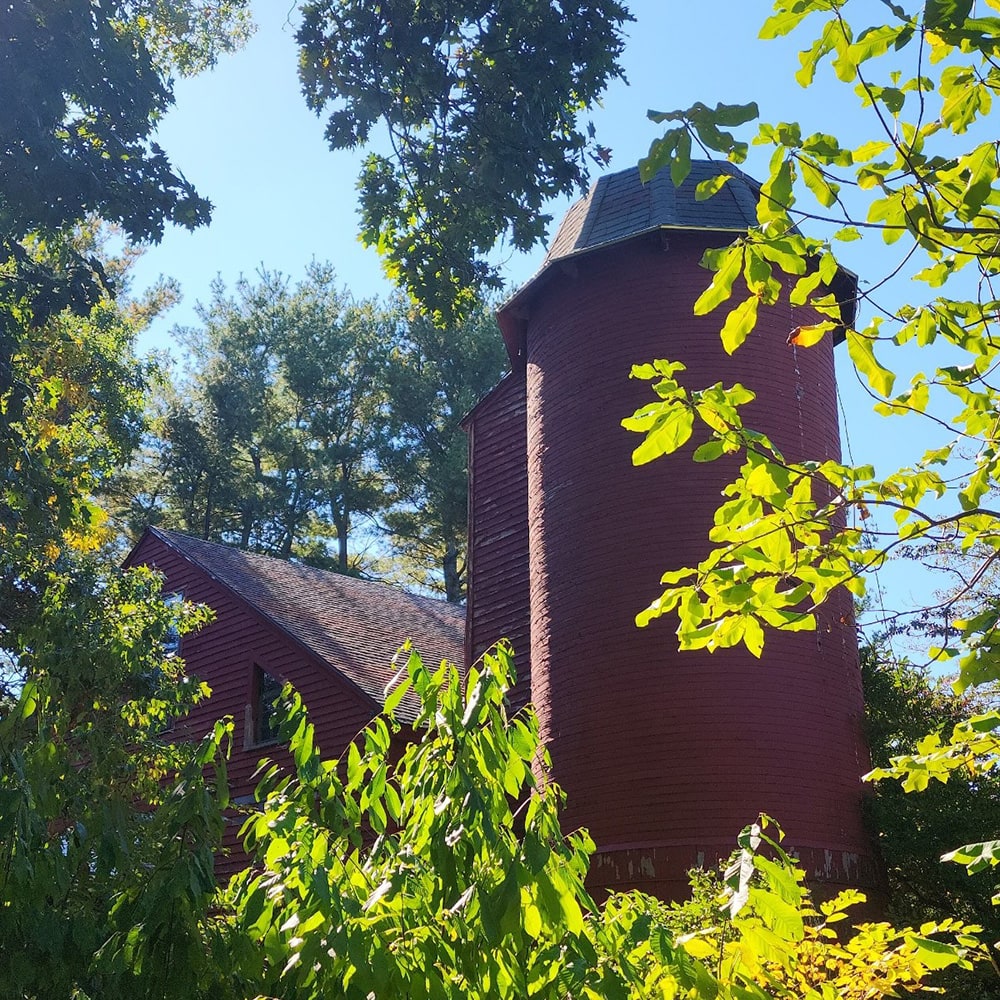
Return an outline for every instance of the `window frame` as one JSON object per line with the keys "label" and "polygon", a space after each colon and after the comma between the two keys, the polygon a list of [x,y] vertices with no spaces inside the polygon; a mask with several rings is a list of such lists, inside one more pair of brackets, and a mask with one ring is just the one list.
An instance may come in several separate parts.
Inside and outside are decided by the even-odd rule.
{"label": "window frame", "polygon": [[[279,694],[284,685],[284,681],[277,673],[258,661],[254,661],[251,667],[250,688],[250,698],[246,708],[245,749],[278,745],[281,741],[277,732],[272,731],[269,723],[274,709],[272,703]],[[265,705],[269,686],[274,693]],[[267,723],[268,735],[264,733],[264,723]]]}
{"label": "window frame", "polygon": [[[171,625],[167,630],[162,643],[162,650],[164,658],[181,657],[182,637],[177,626]],[[164,604],[171,608],[184,604],[184,590],[177,590],[161,595]]]}

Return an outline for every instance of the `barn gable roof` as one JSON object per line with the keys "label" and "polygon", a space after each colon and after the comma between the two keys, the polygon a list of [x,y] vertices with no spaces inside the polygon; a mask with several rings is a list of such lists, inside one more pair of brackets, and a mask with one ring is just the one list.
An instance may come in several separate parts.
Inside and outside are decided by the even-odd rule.
{"label": "barn gable roof", "polygon": [[[435,664],[444,658],[461,665],[464,649],[465,609],[439,600],[411,594],[389,585],[363,580],[233,548],[152,527],[149,532],[255,609],[259,614],[345,678],[379,706],[383,703],[385,690],[397,671],[390,661],[396,649],[409,637],[427,664]],[[401,718],[414,718],[416,703],[408,696],[396,712]]]}

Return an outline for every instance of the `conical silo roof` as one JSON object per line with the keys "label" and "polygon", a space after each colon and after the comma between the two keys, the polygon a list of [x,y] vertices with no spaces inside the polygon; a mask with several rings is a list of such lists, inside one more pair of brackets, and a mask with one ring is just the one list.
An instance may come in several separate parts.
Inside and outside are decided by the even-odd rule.
{"label": "conical silo roof", "polygon": [[[723,235],[719,245],[728,243],[723,234],[732,233],[734,237],[756,225],[760,183],[727,161],[692,160],[690,173],[680,186],[675,186],[668,170],[660,170],[649,182],[642,181],[637,167],[603,176],[569,208],[538,271],[498,309],[497,318],[513,364],[520,353],[524,321],[532,298],[556,265],[565,265],[576,258],[660,230],[717,232]],[[842,268],[833,282],[833,289],[842,303],[845,328],[853,325],[856,311],[857,276]],[[731,179],[712,195],[699,201],[697,185],[720,175],[729,175]],[[834,334],[838,343],[843,337],[843,327]]]}
{"label": "conical silo roof", "polygon": [[[755,223],[759,184],[728,162],[699,160],[692,162],[690,174],[679,187],[675,187],[668,171],[662,170],[646,183],[641,182],[638,167],[601,177],[571,208],[561,224],[543,264],[543,268],[548,264],[662,228],[693,230],[745,231]],[[712,196],[703,200],[696,199],[697,185],[720,174],[732,177]]]}
{"label": "conical silo roof", "polygon": [[[567,212],[538,271],[498,311],[498,320],[513,361],[519,350],[520,317],[528,299],[553,265],[658,230],[702,230],[739,233],[755,224],[759,184],[730,163],[723,161],[693,160],[689,176],[676,188],[668,170],[661,170],[648,182],[642,181],[637,167],[602,176]],[[696,194],[698,184],[721,174],[730,175],[731,179],[709,198],[698,201]]]}

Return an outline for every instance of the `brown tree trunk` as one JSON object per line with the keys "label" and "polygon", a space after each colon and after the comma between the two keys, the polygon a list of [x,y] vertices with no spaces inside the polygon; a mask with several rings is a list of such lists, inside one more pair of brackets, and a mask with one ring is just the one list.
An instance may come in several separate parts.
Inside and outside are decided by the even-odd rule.
{"label": "brown tree trunk", "polygon": [[450,539],[443,557],[443,569],[446,598],[450,603],[460,603],[464,597],[464,590],[462,577],[458,567],[458,549],[455,541]]}

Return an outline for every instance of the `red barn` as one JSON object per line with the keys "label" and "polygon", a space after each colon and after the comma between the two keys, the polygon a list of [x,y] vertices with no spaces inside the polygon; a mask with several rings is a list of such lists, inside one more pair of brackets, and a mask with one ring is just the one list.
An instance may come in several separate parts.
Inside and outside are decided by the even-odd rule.
{"label": "red barn", "polygon": [[[657,593],[661,572],[702,559],[713,514],[735,466],[693,463],[687,451],[636,469],[630,459],[637,440],[619,422],[647,399],[648,386],[627,378],[632,364],[663,357],[684,362],[691,387],[740,381],[758,392],[744,415],[793,460],[840,458],[832,339],[807,350],[787,346],[788,332],[818,318],[806,308],[762,307],[757,331],[732,358],[720,346],[717,316],[695,317],[692,305],[709,280],[699,263],[705,249],[726,244],[755,221],[758,186],[731,165],[701,163],[677,190],[665,174],[643,185],[636,169],[604,177],[568,212],[540,272],[497,313],[513,370],[465,419],[470,443],[469,592],[466,610],[387,588],[155,530],[146,534],[129,560],[154,565],[166,575],[166,588],[216,609],[217,622],[184,642],[190,671],[208,681],[216,694],[191,722],[194,727],[227,712],[245,721],[232,772],[236,795],[249,795],[252,771],[269,736],[264,705],[278,681],[290,680],[301,690],[326,753],[337,754],[378,709],[397,644],[408,635],[428,658],[461,659],[472,660],[503,636],[513,639],[520,677],[514,703],[535,702],[556,778],[567,792],[566,827],[587,826],[597,843],[591,882],[596,891],[637,887],[668,899],[686,893],[686,869],[728,855],[738,831],[762,811],[779,819],[810,877],[832,884],[881,889],[879,871],[862,817],[861,775],[869,766],[862,730],[862,695],[850,596],[838,593],[819,611],[817,632],[771,634],[761,663],[742,650],[679,654],[669,625],[637,629],[633,618]],[[724,170],[732,179],[706,202],[695,199],[696,184]],[[840,275],[835,292],[851,306],[855,290],[851,275]]]}
{"label": "red barn", "polygon": [[[189,673],[210,685],[213,694],[184,720],[181,735],[201,736],[219,718],[228,714],[238,722],[229,772],[232,798],[238,803],[252,801],[254,771],[263,756],[284,759],[270,726],[271,704],[284,682],[291,682],[301,694],[317,731],[317,743],[327,756],[339,756],[356,734],[380,711],[386,686],[396,670],[391,663],[399,645],[409,636],[428,662],[462,662],[465,609],[386,586],[259,555],[153,528],[147,530],[129,557],[127,564],[152,566],[165,576],[164,591],[213,608],[216,621],[183,639],[183,654]],[[405,699],[396,714],[404,721],[412,720],[414,704]],[[241,863],[235,853],[219,867],[227,874]],[[227,847],[236,846],[234,829],[227,838]]]}

